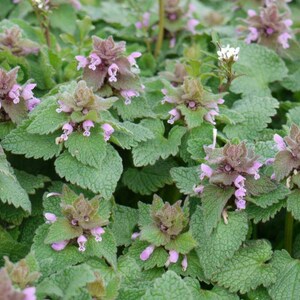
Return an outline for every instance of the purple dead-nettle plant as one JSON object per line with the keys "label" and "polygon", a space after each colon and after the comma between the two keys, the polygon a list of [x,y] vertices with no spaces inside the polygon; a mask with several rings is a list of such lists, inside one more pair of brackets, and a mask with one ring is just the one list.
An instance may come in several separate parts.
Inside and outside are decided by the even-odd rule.
{"label": "purple dead-nettle plant", "polygon": [[13,122],[18,123],[27,116],[28,111],[32,111],[36,105],[40,103],[40,100],[35,97],[32,90],[35,88],[36,84],[32,83],[28,83],[21,85],[17,83],[17,78],[19,67],[17,67],[9,71],[6,71],[0,68],[0,120],[4,121],[8,120],[12,120]]}
{"label": "purple dead-nettle plant", "polygon": [[245,21],[248,27],[241,27],[240,30],[249,32],[245,40],[249,44],[255,42],[277,49],[277,48],[281,48],[285,49],[289,48],[289,40],[293,38],[293,34],[291,28],[293,23],[290,17],[290,12],[286,10],[284,13],[281,13],[277,4],[275,3],[271,3],[261,8],[259,13],[252,9],[248,10],[248,17]]}
{"label": "purple dead-nettle plant", "polygon": [[93,49],[87,57],[80,55],[75,57],[78,62],[78,70],[82,68],[83,70],[83,78],[88,84],[90,86],[101,95],[106,96],[120,96],[125,99],[125,104],[130,104],[133,97],[139,96],[143,89],[138,76],[139,70],[136,59],[141,56],[141,52],[134,52],[129,55],[125,54],[126,46],[125,42],[115,42],[111,36],[104,40],[93,35]]}
{"label": "purple dead-nettle plant", "polygon": [[189,210],[187,205],[181,206],[181,199],[172,205],[167,202],[163,202],[161,198],[155,195],[151,206],[148,212],[152,220],[151,224],[140,225],[140,232],[133,233],[132,238],[134,240],[138,239],[150,243],[140,254],[140,259],[143,261],[147,261],[155,250],[156,248],[161,247],[168,251],[168,257],[165,263],[165,267],[175,263],[180,259],[183,271],[186,271],[188,265],[187,256],[192,249],[196,246],[196,243],[192,236],[190,231],[188,231],[189,223]]}
{"label": "purple dead-nettle plant", "polygon": [[222,187],[233,187],[234,189],[235,203],[237,210],[242,210],[246,208],[246,202],[245,198],[247,194],[247,180],[250,176],[256,180],[260,179],[259,168],[263,165],[257,160],[259,156],[256,156],[252,150],[248,150],[244,142],[237,145],[228,143],[222,148],[214,148],[213,146],[205,147],[206,157],[206,163],[202,163],[200,167],[200,179],[202,183],[194,188],[195,193],[201,194],[205,189],[205,183],[208,178],[208,183]]}
{"label": "purple dead-nettle plant", "polygon": [[[52,249],[56,251],[61,251],[69,244],[77,244],[79,252],[84,252],[86,249],[86,244],[89,238],[93,239],[97,242],[102,242],[102,236],[105,232],[104,226],[108,224],[110,213],[106,213],[102,216],[101,205],[101,199],[99,195],[90,200],[86,199],[83,194],[77,195],[65,185],[62,194],[60,195],[61,201],[60,205],[61,207],[61,216],[57,216],[53,213],[49,212],[44,213],[46,223],[50,225],[48,236],[46,238],[45,242],[51,245]],[[58,236],[62,237],[58,240],[53,240],[53,235],[56,239]],[[59,231],[63,232],[59,235]]]}
{"label": "purple dead-nettle plant", "polygon": [[181,115],[185,115],[189,112],[196,111],[201,115],[203,119],[212,124],[216,124],[215,121],[215,116],[219,115],[219,105],[224,103],[224,99],[221,98],[221,95],[215,95],[204,88],[200,80],[192,78],[185,77],[182,86],[174,87],[171,85],[161,91],[164,95],[162,102],[163,105],[165,102],[169,103],[174,104],[175,107],[169,111],[170,117],[168,123],[172,124],[181,118]]}
{"label": "purple dead-nettle plant", "polygon": [[[176,87],[183,84],[184,80],[184,78],[188,76],[188,74],[186,70],[186,66],[182,63],[178,63],[180,62],[176,63],[174,67],[174,71],[164,71],[159,73],[159,75],[165,79],[169,82],[170,82],[173,87]],[[164,94],[168,92],[163,90],[162,91]]]}
{"label": "purple dead-nettle plant", "polygon": [[295,183],[298,187],[300,184],[300,173],[298,173],[300,165],[300,131],[299,127],[294,124],[292,124],[289,135],[283,138],[277,134],[274,135],[274,140],[277,146],[279,152],[276,154],[274,162],[274,171],[273,178],[279,181],[286,178],[286,186],[291,189]]}
{"label": "purple dead-nettle plant", "polygon": [[26,260],[27,259],[21,259],[18,263],[14,264],[7,258],[9,257],[4,257],[5,263],[4,267],[0,271],[0,281],[1,299],[31,300],[36,300],[36,287],[32,286],[35,281],[40,277],[40,273],[31,270]]}
{"label": "purple dead-nettle plant", "polygon": [[111,135],[114,131],[114,129],[109,123],[104,123],[100,116],[101,112],[105,111],[111,107],[111,106],[118,98],[114,97],[106,98],[105,99],[97,95],[95,95],[92,89],[88,87],[85,81],[82,80],[77,83],[73,82],[67,89],[63,87],[58,95],[58,104],[59,106],[56,110],[57,113],[67,114],[68,116],[69,122],[65,123],[62,128],[63,132],[61,136],[56,139],[56,144],[62,143],[67,140],[69,136],[74,130],[81,132],[84,136],[89,137],[91,134],[91,129],[98,123],[100,124],[103,131],[103,137],[105,141],[109,140]]}
{"label": "purple dead-nettle plant", "polygon": [[38,54],[39,50],[39,45],[34,42],[30,41],[32,40],[22,38],[22,34],[20,28],[16,26],[13,26],[15,27],[5,29],[3,33],[0,34],[0,50],[4,50],[2,51],[8,50],[12,53],[17,56],[25,56],[31,54]]}
{"label": "purple dead-nettle plant", "polygon": [[165,20],[164,25],[170,40],[170,45],[169,43],[170,48],[175,47],[176,43],[176,36],[181,30],[186,30],[193,34],[196,34],[196,26],[200,23],[197,19],[192,16],[195,11],[195,7],[192,3],[188,5],[187,1],[173,0],[166,0],[164,8],[165,16]]}

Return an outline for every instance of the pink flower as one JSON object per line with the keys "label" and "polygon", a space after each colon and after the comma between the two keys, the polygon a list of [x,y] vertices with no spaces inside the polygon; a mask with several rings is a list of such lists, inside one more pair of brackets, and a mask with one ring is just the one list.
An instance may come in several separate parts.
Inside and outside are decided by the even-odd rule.
{"label": "pink flower", "polygon": [[110,124],[106,123],[102,125],[101,128],[103,129],[104,133],[104,140],[107,142],[110,138],[111,135],[114,131],[114,129]]}
{"label": "pink flower", "polygon": [[91,233],[94,237],[95,235],[95,240],[98,242],[102,241],[102,239],[101,235],[105,233],[105,230],[101,227],[96,227],[92,229],[91,228]]}
{"label": "pink flower", "polygon": [[211,177],[213,173],[213,169],[209,166],[203,163],[200,166],[200,168],[202,172],[200,176],[200,180],[202,180],[206,177],[210,178]]}
{"label": "pink flower", "polygon": [[74,57],[76,58],[75,59],[79,62],[77,68],[77,70],[80,70],[80,68],[85,68],[88,64],[89,62],[87,58],[83,56],[79,55]]}
{"label": "pink flower", "polygon": [[179,120],[181,116],[180,112],[176,109],[173,109],[168,112],[171,116],[169,120],[167,122],[170,124],[174,124],[175,121]]}
{"label": "pink flower", "polygon": [[255,10],[251,9],[250,8],[247,12],[247,13],[249,17],[253,17],[257,15]]}
{"label": "pink flower", "polygon": [[63,133],[61,136],[61,138],[65,141],[67,140],[69,135],[73,132],[73,127],[70,123],[66,123],[62,128],[64,132]]}
{"label": "pink flower", "polygon": [[249,33],[246,39],[245,40],[246,43],[249,44],[253,41],[256,41],[258,39],[259,35],[259,34],[258,30],[254,27],[250,27],[248,28],[250,32]]}
{"label": "pink flower", "polygon": [[32,99],[34,96],[32,91],[36,86],[36,84],[27,84],[23,89],[21,94],[22,98],[27,101],[28,100]]}
{"label": "pink flower", "polygon": [[287,29],[288,28],[292,26],[293,22],[291,19],[287,19],[282,22],[286,25]]}
{"label": "pink flower", "polygon": [[64,240],[59,242],[54,243],[51,245],[52,249],[56,251],[60,251],[64,249],[67,245],[69,241],[68,240]]}
{"label": "pink flower", "polygon": [[237,207],[237,210],[244,210],[246,207],[246,201],[242,199],[237,199],[236,198],[235,203]]}
{"label": "pink flower", "polygon": [[240,175],[238,175],[236,179],[234,181],[234,185],[238,188],[244,187],[244,183],[246,179],[246,178]]}
{"label": "pink flower", "polygon": [[176,37],[173,37],[170,41],[169,46],[170,48],[174,48],[176,44]]}
{"label": "pink flower", "polygon": [[78,250],[81,252],[84,252],[86,250],[85,245],[87,241],[86,237],[83,235],[82,235],[77,238],[77,242],[79,246]]}
{"label": "pink flower", "polygon": [[275,159],[274,158],[270,158],[265,161],[265,165],[268,165],[266,166],[271,165],[274,163]]}
{"label": "pink flower", "polygon": [[288,40],[292,38],[292,36],[288,33],[286,32],[284,33],[280,35],[279,34],[278,41],[282,46],[285,49],[289,48],[289,45]]}
{"label": "pink flower", "polygon": [[253,175],[254,175],[254,179],[256,180],[260,178],[260,176],[258,172],[259,169],[262,165],[263,164],[257,161],[256,160],[253,164],[253,166],[247,170],[247,173]]}
{"label": "pink flower", "polygon": [[187,23],[187,30],[191,32],[192,34],[196,34],[196,32],[195,28],[200,22],[198,20],[194,19],[189,19]]}
{"label": "pink flower", "polygon": [[131,235],[131,239],[133,240],[137,239],[140,235],[140,233],[139,232],[135,232]]}
{"label": "pink flower", "polygon": [[216,124],[215,120],[215,116],[219,115],[219,113],[218,112],[214,110],[210,110],[204,117],[205,120],[214,125]]}
{"label": "pink flower", "polygon": [[193,189],[194,193],[197,194],[201,194],[203,192],[204,188],[204,186],[202,185],[198,185],[200,186],[194,186]]}
{"label": "pink flower", "polygon": [[58,101],[58,105],[59,103],[60,107],[56,109],[57,114],[58,113],[65,112],[67,113],[72,112],[72,108],[69,107],[61,101],[59,99]]}
{"label": "pink flower", "polygon": [[174,99],[171,97],[166,94],[168,94],[168,90],[164,88],[165,89],[161,89],[161,91],[164,95],[164,97],[162,101],[161,102],[163,105],[165,102],[172,103],[176,103],[176,99]]}
{"label": "pink flower", "polygon": [[121,92],[121,96],[125,98],[125,105],[129,105],[131,102],[131,98],[133,97],[137,97],[141,94],[135,90],[131,89],[129,90],[122,90]]}
{"label": "pink flower", "polygon": [[165,264],[166,268],[167,267],[171,264],[169,263],[175,263],[177,262],[179,257],[179,253],[178,252],[174,250],[170,250],[169,252],[169,256]]}
{"label": "pink flower", "polygon": [[93,70],[94,71],[95,71],[97,66],[101,64],[101,62],[102,62],[100,57],[97,54],[93,53],[89,55],[90,60],[89,69]]}
{"label": "pink flower", "polygon": [[108,78],[109,82],[117,82],[117,80],[116,76],[119,69],[119,68],[114,62],[108,69],[108,73],[110,77],[109,76],[109,80]]}
{"label": "pink flower", "polygon": [[27,109],[30,111],[31,111],[41,102],[40,99],[34,97],[30,99],[26,102]]}
{"label": "pink flower", "polygon": [[34,287],[29,287],[25,288],[22,292],[25,296],[26,297],[22,299],[24,300],[36,300],[36,294],[35,296],[36,290],[36,288]]}
{"label": "pink flower", "polygon": [[47,221],[45,222],[49,224],[50,223],[54,223],[57,219],[55,214],[49,213],[45,213],[44,215]]}
{"label": "pink flower", "polygon": [[20,96],[21,86],[17,84],[14,84],[10,91],[8,95],[12,99],[14,104],[15,104],[19,103],[20,99],[19,98]]}
{"label": "pink flower", "polygon": [[93,126],[94,128],[94,122],[90,120],[87,120],[83,122],[82,126],[85,131],[84,131],[83,135],[88,137],[89,135],[90,137],[90,130]]}
{"label": "pink flower", "polygon": [[139,29],[147,28],[149,26],[150,18],[150,13],[148,12],[144,13],[143,16],[142,21],[139,21],[135,23],[136,28]]}
{"label": "pink flower", "polygon": [[181,263],[182,269],[184,272],[186,271],[188,266],[187,257],[185,254],[184,257]]}
{"label": "pink flower", "polygon": [[277,146],[277,149],[280,151],[286,150],[286,145],[283,138],[277,134],[275,134],[273,138]]}
{"label": "pink flower", "polygon": [[136,58],[141,57],[142,54],[139,52],[132,52],[127,58],[131,66],[133,66],[137,68],[138,68],[138,65],[136,63]]}
{"label": "pink flower", "polygon": [[151,255],[153,252],[155,248],[155,246],[153,245],[151,245],[147,247],[140,255],[140,259],[144,261],[148,260]]}
{"label": "pink flower", "polygon": [[81,4],[79,0],[69,0],[71,4],[76,10],[80,10],[81,8]]}

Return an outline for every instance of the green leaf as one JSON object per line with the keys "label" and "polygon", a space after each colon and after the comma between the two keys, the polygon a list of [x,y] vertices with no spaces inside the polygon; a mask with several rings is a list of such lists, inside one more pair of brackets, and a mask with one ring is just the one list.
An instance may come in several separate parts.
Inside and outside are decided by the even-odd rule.
{"label": "green leaf", "polygon": [[185,127],[174,126],[169,133],[168,138],[163,137],[164,131],[164,127],[162,122],[158,120],[147,120],[142,125],[148,125],[155,135],[155,138],[139,143],[137,147],[133,148],[132,153],[133,157],[134,165],[138,167],[148,165],[148,164],[152,165],[160,158],[165,159],[172,155],[173,157],[177,154],[179,150],[179,146],[181,142],[181,139],[186,131]]}
{"label": "green leaf", "polygon": [[117,246],[115,238],[110,229],[106,227],[105,229],[105,233],[101,236],[103,241],[99,242],[95,241],[95,238],[91,236],[88,240],[86,244],[86,250],[83,255],[90,256],[101,257],[105,258],[110,265],[115,269],[116,269],[117,265]]}
{"label": "green leaf", "polygon": [[16,126],[13,122],[9,121],[5,122],[1,122],[0,125],[0,140],[4,138],[7,134],[10,134],[8,133],[16,127]]}
{"label": "green leaf", "polygon": [[242,93],[245,95],[270,96],[271,92],[268,85],[272,82],[282,80],[287,74],[287,69],[282,59],[272,50],[260,45],[254,44],[247,45],[244,43],[240,42],[236,44],[240,47],[239,60],[234,65],[234,69],[238,75],[242,75],[232,82],[230,90],[235,93]]}
{"label": "green leaf", "polygon": [[266,222],[270,220],[270,218],[273,218],[282,208],[286,206],[286,202],[285,199],[284,199],[265,208],[263,208],[251,203],[252,204],[247,205],[246,211],[250,220],[251,218],[256,225],[260,222]]}
{"label": "green leaf", "polygon": [[264,129],[271,121],[271,117],[276,114],[276,108],[278,108],[278,102],[276,99],[269,97],[260,97],[250,94],[242,99],[234,102],[232,109],[238,113],[242,114],[245,119],[233,125],[229,124],[224,127],[224,133],[230,138],[250,139],[255,139],[258,133]]}
{"label": "green leaf", "polygon": [[204,121],[203,119],[204,115],[208,112],[205,109],[201,108],[195,109],[197,110],[192,110],[188,108],[184,105],[179,105],[178,108],[183,116],[187,125],[190,129],[201,126]]}
{"label": "green leaf", "polygon": [[62,270],[71,265],[75,265],[85,260],[85,256],[80,252],[79,252],[77,247],[73,245],[69,245],[62,251],[58,252],[52,249],[50,245],[44,243],[45,237],[48,231],[49,225],[43,224],[37,229],[33,244],[31,250],[34,251],[37,260],[42,274],[42,278],[46,278],[50,275],[57,272]]}
{"label": "green leaf", "polygon": [[282,80],[281,85],[282,83],[282,86],[291,91],[294,92],[300,91],[300,70],[298,69],[297,71],[291,74],[290,74]]}
{"label": "green leaf", "polygon": [[30,134],[25,130],[30,122],[26,121],[13,130],[6,136],[2,142],[2,146],[7,150],[15,154],[24,154],[26,158],[32,157],[36,159],[38,158],[42,158],[46,160],[58,155],[61,150],[61,146],[55,144],[55,138],[60,135],[57,133],[46,135]]}
{"label": "green leaf", "polygon": [[294,168],[298,168],[299,166],[299,161],[294,159],[290,151],[286,150],[277,153],[275,157],[274,168],[275,177],[277,181],[281,180],[285,177],[289,175],[289,174]]}
{"label": "green leaf", "polygon": [[110,198],[115,189],[122,172],[122,162],[120,157],[118,153],[108,144],[107,154],[101,165],[96,168],[89,166],[83,164],[74,158],[66,151],[55,161],[56,172],[62,177],[64,177],[73,184],[77,184],[82,187],[89,189],[95,193],[98,193],[106,199]]}
{"label": "green leaf", "polygon": [[141,230],[141,235],[140,237],[141,241],[147,241],[147,242],[156,246],[166,245],[166,244],[168,241],[169,237],[168,235],[163,233],[157,226],[153,224],[149,224],[149,225],[143,227],[142,232]]}
{"label": "green leaf", "polygon": [[257,240],[255,241],[250,241],[236,253],[234,257],[226,262],[213,277],[213,280],[219,282],[217,283],[228,288],[231,292],[235,292],[239,291],[243,294],[253,289],[255,289],[260,285],[267,287],[275,281],[276,277],[276,273],[270,264],[266,263],[272,256],[272,251],[271,246],[266,240]]}
{"label": "green leaf", "polygon": [[292,259],[289,255],[284,249],[280,251],[275,251],[272,263],[273,268],[276,270],[276,280],[274,284],[268,288],[268,292],[273,300],[287,300],[285,299],[294,300],[298,300],[300,292],[300,260]]}
{"label": "green leaf", "polygon": [[267,193],[254,197],[247,197],[246,199],[251,202],[260,207],[265,208],[273,204],[277,203],[281,200],[285,198],[290,192],[290,191],[285,185],[281,184],[276,188],[276,189],[271,192],[273,193]]}
{"label": "green leaf", "polygon": [[288,196],[287,201],[287,210],[291,212],[293,216],[296,220],[300,220],[300,190],[298,189],[294,190],[293,190],[291,194]]}
{"label": "green leaf", "polygon": [[248,175],[246,176],[245,187],[247,191],[247,193],[251,195],[258,196],[258,195],[273,192],[277,187],[277,186],[268,176],[261,174],[260,178],[257,180],[252,176]]}
{"label": "green leaf", "polygon": [[116,206],[113,212],[114,220],[111,226],[111,229],[116,239],[117,245],[118,246],[124,245],[127,246],[132,243],[131,238],[131,236],[134,231],[134,229],[138,222],[138,212],[137,210],[130,207],[120,205],[116,205]]}
{"label": "green leaf", "polygon": [[65,218],[59,218],[52,224],[51,224],[47,235],[45,241],[46,244],[49,244],[62,241],[65,240],[69,240],[78,237],[83,233],[81,228],[77,226],[77,227],[71,225],[69,220]]}
{"label": "green leaf", "polygon": [[166,184],[172,184],[172,179],[170,173],[171,168],[177,165],[173,160],[168,159],[166,160],[161,160],[157,161],[155,165],[151,166],[147,166],[140,169],[134,168],[130,168],[126,170],[123,174],[123,180],[124,184],[128,186],[131,190],[142,195],[149,195],[161,188]]}
{"label": "green leaf", "polygon": [[82,265],[68,267],[60,272],[49,277],[44,279],[37,287],[37,294],[42,298],[55,297],[53,298],[59,297],[59,298],[68,300],[70,299],[74,299],[80,295],[80,289],[86,286],[86,284],[95,280],[94,272],[92,268],[85,264],[80,264]]}
{"label": "green leaf", "polygon": [[190,290],[186,284],[177,274],[172,271],[167,271],[162,277],[155,280],[153,287],[149,288],[141,299],[144,300],[153,300],[151,299],[162,300],[168,299],[177,300],[181,300],[183,299],[188,300],[192,300],[193,298],[192,294]]}
{"label": "green leaf", "polygon": [[52,133],[57,130],[61,128],[64,124],[68,122],[68,115],[64,113],[57,113],[56,110],[59,107],[57,103],[53,103],[53,104],[40,111],[38,115],[35,116],[33,120],[27,128],[27,132],[31,134],[40,134],[40,135]]}
{"label": "green leaf", "polygon": [[253,290],[247,293],[247,295],[249,298],[249,300],[272,300],[272,299],[268,293],[267,289],[262,287],[260,287],[255,290]]}
{"label": "green leaf", "polygon": [[181,254],[188,254],[191,250],[197,246],[197,243],[193,237],[191,232],[189,231],[178,235],[175,239],[171,239],[171,241],[165,245],[165,249],[168,250],[174,250],[180,253]]}
{"label": "green leaf", "polygon": [[138,202],[139,214],[139,221],[138,223],[140,227],[149,226],[147,225],[152,224],[153,221],[151,215],[151,205],[143,203],[144,202]]}
{"label": "green leaf", "polygon": [[232,258],[234,254],[246,238],[248,228],[247,215],[243,212],[228,212],[228,224],[224,224],[223,220],[219,222],[215,230],[209,235],[205,232],[203,213],[198,206],[196,211],[193,215],[191,221],[191,230],[195,239],[198,243],[198,247],[196,248],[200,261],[202,267],[207,278],[211,278],[227,260]]}
{"label": "green leaf", "polygon": [[190,168],[183,167],[179,167],[177,168],[172,168],[170,172],[172,177],[181,193],[188,194],[186,195],[193,194],[194,194],[194,192],[193,188],[197,185],[198,185],[200,181],[198,171],[199,167],[188,167]]}
{"label": "green leaf", "polygon": [[106,156],[106,148],[107,144],[104,140],[102,133],[99,128],[91,128],[91,134],[88,138],[79,132],[75,132],[70,135],[68,139],[65,143],[66,148],[67,148],[69,153],[84,165],[88,165],[94,167],[100,166]]}
{"label": "green leaf", "polygon": [[74,34],[76,27],[76,21],[77,17],[76,16],[75,9],[71,6],[67,4],[61,4],[54,10],[52,12],[50,16],[50,21],[51,25],[53,28],[57,28],[64,32],[66,32],[70,34]]}
{"label": "green leaf", "polygon": [[298,106],[296,107],[295,107],[289,110],[289,111],[286,116],[287,116],[288,121],[288,125],[291,126],[291,124],[296,123],[294,124],[300,125],[300,107]]}
{"label": "green leaf", "polygon": [[216,226],[220,219],[223,210],[228,200],[230,199],[234,192],[234,188],[230,187],[226,188],[222,188],[216,185],[206,185],[201,196],[202,202],[202,206],[203,214],[205,229],[208,235],[209,235]]}

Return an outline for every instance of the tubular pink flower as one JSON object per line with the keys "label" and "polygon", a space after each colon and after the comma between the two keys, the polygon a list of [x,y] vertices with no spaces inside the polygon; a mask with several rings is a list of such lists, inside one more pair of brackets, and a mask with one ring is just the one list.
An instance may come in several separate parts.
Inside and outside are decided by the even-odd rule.
{"label": "tubular pink flower", "polygon": [[109,82],[117,82],[117,80],[116,76],[119,69],[119,68],[114,62],[108,69],[108,73],[110,77],[109,76],[109,80],[108,78]]}
{"label": "tubular pink flower", "polygon": [[285,49],[289,48],[289,45],[288,40],[292,38],[292,36],[288,33],[286,32],[284,33],[280,35],[279,34],[278,41],[282,46]]}
{"label": "tubular pink flower", "polygon": [[131,66],[133,66],[137,68],[138,68],[138,65],[136,63],[136,58],[141,57],[142,54],[139,52],[132,52],[127,58]]}
{"label": "tubular pink flower", "polygon": [[247,12],[247,13],[249,17],[253,17],[257,15],[256,11],[252,9],[249,9]]}
{"label": "tubular pink flower", "polygon": [[88,65],[89,62],[87,58],[83,56],[79,55],[77,56],[75,56],[75,58],[78,62],[77,70],[81,70],[79,69],[84,68]]}
{"label": "tubular pink flower", "polygon": [[142,29],[143,27],[143,26],[142,22],[139,21],[135,23],[135,27],[138,29]]}
{"label": "tubular pink flower", "polygon": [[169,47],[170,48],[174,48],[176,44],[176,37],[174,37],[170,40]]}
{"label": "tubular pink flower", "polygon": [[272,179],[270,180],[275,180],[276,178],[275,173],[273,173],[270,178]]}
{"label": "tubular pink flower", "polygon": [[190,109],[191,107],[191,109],[196,107],[196,102],[192,101],[189,101],[188,105]]}
{"label": "tubular pink flower", "polygon": [[21,95],[23,99],[27,101],[28,100],[32,99],[34,96],[32,91],[36,86],[36,84],[27,84],[23,89]]}
{"label": "tubular pink flower", "polygon": [[172,103],[176,103],[176,100],[171,97],[166,94],[168,94],[168,90],[164,88],[165,89],[161,89],[161,91],[164,95],[164,97],[162,101],[161,102],[163,105],[165,102]]}
{"label": "tubular pink flower", "polygon": [[173,109],[168,112],[171,116],[170,118],[167,122],[170,124],[174,124],[175,121],[179,120],[181,116],[179,111],[177,109]]}
{"label": "tubular pink flower", "polygon": [[58,113],[65,112],[67,113],[72,112],[72,108],[69,107],[61,101],[59,99],[58,101],[58,105],[59,103],[60,107],[56,109],[57,114]]}
{"label": "tubular pink flower", "polygon": [[92,231],[90,231],[93,236],[94,236],[96,241],[98,242],[102,241],[102,239],[101,235],[105,233],[105,230],[101,227],[96,227],[92,229],[90,230]]}
{"label": "tubular pink flower", "polygon": [[258,172],[259,169],[263,164],[257,161],[256,160],[253,164],[253,166],[247,170],[247,173],[253,175],[254,175],[254,179],[256,180],[260,178],[260,176]]}
{"label": "tubular pink flower", "polygon": [[210,110],[204,117],[205,120],[214,125],[216,124],[215,120],[215,116],[219,115],[219,113],[218,112],[214,110]]}
{"label": "tubular pink flower", "polygon": [[187,257],[185,254],[184,257],[181,263],[182,269],[184,273],[187,269],[188,265]]}
{"label": "tubular pink flower", "polygon": [[190,19],[189,21],[188,19],[187,26],[187,30],[191,32],[192,34],[196,34],[196,32],[195,28],[200,22],[198,20],[194,19]]}
{"label": "tubular pink flower", "polygon": [[199,186],[195,186],[194,185],[193,190],[195,194],[201,194],[203,192],[204,188],[204,186],[202,185],[197,185]]}
{"label": "tubular pink flower", "polygon": [[139,21],[135,23],[135,27],[138,29],[148,28],[147,27],[149,26],[150,20],[150,13],[148,12],[146,12],[143,14],[142,21]]}
{"label": "tubular pink flower", "polygon": [[246,207],[246,201],[242,199],[236,199],[235,202],[237,209],[238,210],[244,210]]}
{"label": "tubular pink flower", "polygon": [[280,135],[276,134],[275,134],[273,138],[276,144],[278,150],[281,151],[286,150],[286,145],[283,138]]}
{"label": "tubular pink flower", "polygon": [[69,241],[68,240],[64,240],[59,242],[54,243],[51,245],[52,249],[56,251],[60,251],[64,249],[67,245]]}
{"label": "tubular pink flower", "polygon": [[95,71],[97,66],[101,64],[101,62],[102,62],[100,57],[97,54],[93,53],[89,55],[90,60],[89,69],[93,70],[94,71]]}
{"label": "tubular pink flower", "polygon": [[266,32],[268,35],[272,35],[274,33],[274,29],[270,27],[268,27],[266,31]]}
{"label": "tubular pink flower", "polygon": [[114,129],[110,124],[106,123],[102,125],[101,128],[103,129],[104,133],[104,140],[107,142],[110,138],[111,135],[114,131]]}
{"label": "tubular pink flower", "polygon": [[179,253],[178,252],[174,250],[170,250],[169,253],[169,259],[170,263],[175,263],[177,262],[179,257]]}
{"label": "tubular pink flower", "polygon": [[87,120],[83,122],[82,125],[83,129],[85,130],[83,134],[83,135],[88,137],[89,135],[90,137],[90,130],[93,126],[94,128],[94,122],[90,120]]}
{"label": "tubular pink flower", "polygon": [[282,22],[286,25],[287,29],[288,28],[292,26],[293,25],[293,21],[291,19],[287,19]]}
{"label": "tubular pink flower", "polygon": [[136,91],[132,89],[128,90],[123,90],[120,92],[122,97],[125,98],[125,105],[129,105],[131,102],[131,98],[134,97],[138,97],[140,95],[139,92]]}
{"label": "tubular pink flower", "polygon": [[153,245],[151,245],[146,248],[145,249],[140,255],[140,259],[143,261],[144,261],[148,260],[151,255],[153,252],[155,248],[155,246]]}
{"label": "tubular pink flower", "polygon": [[55,214],[51,213],[45,213],[44,216],[46,219],[47,220],[46,223],[51,224],[49,223],[54,223],[57,219]]}
{"label": "tubular pink flower", "polygon": [[274,158],[270,158],[265,161],[265,165],[268,165],[266,166],[271,165],[274,163],[275,159]]}
{"label": "tubular pink flower", "polygon": [[85,245],[87,241],[86,237],[83,235],[82,235],[77,238],[77,242],[79,246],[78,250],[81,252],[84,252],[86,250]]}
{"label": "tubular pink flower", "polygon": [[235,192],[235,196],[239,199],[241,199],[245,197],[246,195],[246,189],[242,187],[238,188]]}
{"label": "tubular pink flower", "polygon": [[66,123],[62,128],[63,129],[65,134],[70,135],[73,131],[73,127],[70,123]]}
{"label": "tubular pink flower", "polygon": [[26,297],[22,299],[24,300],[36,300],[36,294],[35,296],[36,290],[36,288],[34,287],[29,287],[25,288],[22,292],[25,296]]}
{"label": "tubular pink flower", "polygon": [[246,179],[246,178],[240,175],[238,175],[236,179],[234,181],[234,185],[238,188],[244,187],[244,183]]}
{"label": "tubular pink flower", "polygon": [[30,99],[26,102],[27,109],[30,111],[31,111],[41,102],[40,99],[39,99],[35,97],[34,97]]}
{"label": "tubular pink flower", "polygon": [[259,35],[259,34],[258,30],[254,27],[249,27],[248,30],[250,31],[246,39],[245,40],[246,43],[249,44],[253,41],[256,41],[258,39]]}
{"label": "tubular pink flower", "polygon": [[213,169],[209,166],[203,163],[200,166],[201,171],[202,171],[200,176],[200,180],[202,180],[206,177],[210,178],[211,177],[213,173]]}
{"label": "tubular pink flower", "polygon": [[135,232],[131,235],[131,239],[134,240],[136,240],[140,235],[140,233],[139,232]]}
{"label": "tubular pink flower", "polygon": [[71,4],[76,10],[80,10],[81,8],[81,4],[79,0],[69,0]]}
{"label": "tubular pink flower", "polygon": [[11,99],[12,99],[14,104],[15,104],[19,103],[20,99],[19,100],[21,90],[21,86],[17,84],[14,84],[10,91],[9,90],[9,94],[8,94]]}

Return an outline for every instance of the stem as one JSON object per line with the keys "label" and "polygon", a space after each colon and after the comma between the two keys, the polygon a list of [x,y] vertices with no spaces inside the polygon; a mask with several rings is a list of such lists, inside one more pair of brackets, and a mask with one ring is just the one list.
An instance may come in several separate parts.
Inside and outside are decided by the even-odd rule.
{"label": "stem", "polygon": [[285,230],[284,245],[286,250],[291,254],[292,250],[293,234],[293,217],[291,213],[287,211],[286,213],[285,226]]}
{"label": "stem", "polygon": [[159,30],[158,37],[155,50],[155,56],[156,58],[159,54],[161,49],[164,36],[164,0],[159,0]]}

